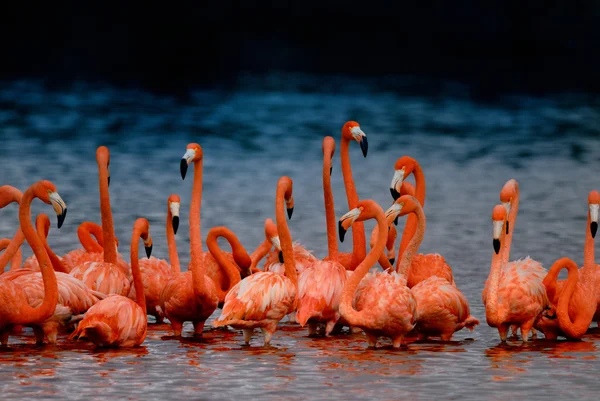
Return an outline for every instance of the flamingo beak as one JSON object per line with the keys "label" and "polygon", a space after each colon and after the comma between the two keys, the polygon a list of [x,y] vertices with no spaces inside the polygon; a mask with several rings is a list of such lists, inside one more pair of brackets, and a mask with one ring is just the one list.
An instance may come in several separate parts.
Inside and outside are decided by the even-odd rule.
{"label": "flamingo beak", "polygon": [[390,258],[389,261],[392,266],[394,265],[395,259],[396,258]]}
{"label": "flamingo beak", "polygon": [[151,257],[152,251],[153,246],[151,237],[149,235],[148,238],[143,241],[146,253],[148,259]]}
{"label": "flamingo beak", "polygon": [[332,174],[333,167],[331,165],[330,170],[330,177]]}
{"label": "flamingo beak", "polygon": [[397,225],[399,216],[403,206],[404,206],[404,203],[400,202],[402,203],[394,203],[386,210],[385,214],[388,224],[392,224],[391,223],[393,219],[394,224]]}
{"label": "flamingo beak", "polygon": [[187,172],[188,166],[191,163],[195,156],[196,152],[194,149],[187,149],[180,163],[180,171],[182,179],[186,179],[185,178]]}
{"label": "flamingo beak", "polygon": [[404,179],[405,172],[405,168],[404,167],[398,170],[395,170],[393,178],[390,185],[390,192],[394,200],[396,200],[400,197],[400,193],[399,190],[401,187],[402,183]]}
{"label": "flamingo beak", "polygon": [[179,223],[179,219],[180,203],[178,202],[170,202],[169,205],[170,210],[172,217],[172,225],[174,233],[175,234],[176,234],[178,229]]}
{"label": "flamingo beak", "polygon": [[339,238],[341,242],[343,242],[347,231],[350,227],[358,218],[361,212],[361,208],[354,208],[345,214],[341,217],[338,223]]}
{"label": "flamingo beak", "polygon": [[278,252],[278,256],[279,262],[283,264],[284,262],[283,254],[281,250]]}
{"label": "flamingo beak", "polygon": [[363,156],[366,157],[368,152],[368,143],[367,138],[364,132],[357,126],[356,126],[352,128],[351,127],[350,132],[355,140],[359,143]]}
{"label": "flamingo beak", "polygon": [[591,204],[589,205],[590,215],[590,221],[591,219],[590,228],[592,238],[596,238],[595,237],[598,227],[598,223],[600,204]]}
{"label": "flamingo beak", "polygon": [[58,221],[57,228],[61,228],[66,216],[67,212],[67,207],[65,203],[57,192],[49,192],[49,199],[57,216]]}
{"label": "flamingo beak", "polygon": [[502,227],[505,221],[501,220],[500,221],[494,220],[493,223],[493,247],[496,254],[498,254],[500,250],[501,246],[500,238],[502,231]]}
{"label": "flamingo beak", "polygon": [[107,166],[107,172],[108,176],[107,181],[107,185],[110,186],[110,176],[109,163]]}
{"label": "flamingo beak", "polygon": [[286,207],[288,219],[291,219],[294,209],[294,200],[291,196],[289,200],[286,200]]}

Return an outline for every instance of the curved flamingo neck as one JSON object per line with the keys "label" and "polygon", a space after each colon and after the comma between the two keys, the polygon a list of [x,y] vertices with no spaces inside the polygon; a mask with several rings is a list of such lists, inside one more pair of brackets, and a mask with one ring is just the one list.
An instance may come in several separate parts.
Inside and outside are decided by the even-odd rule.
{"label": "curved flamingo neck", "polygon": [[560,328],[569,338],[579,338],[586,332],[593,317],[596,307],[596,300],[594,295],[593,300],[593,305],[587,310],[580,308],[575,318],[575,322],[571,321],[569,314],[569,305],[578,283],[578,267],[570,258],[561,258],[555,262],[551,269],[556,271],[556,278],[560,271],[564,268],[568,269],[568,275],[565,287],[559,297],[557,311],[557,316]]}
{"label": "curved flamingo neck", "polygon": [[256,269],[258,264],[267,254],[271,250],[272,244],[268,238],[260,244],[250,256],[252,262],[250,268],[251,272]]}
{"label": "curved flamingo neck", "polygon": [[[411,239],[415,234],[417,226],[416,216],[412,214],[408,216],[402,236],[397,258],[397,264],[399,264],[403,254],[407,248]],[[415,197],[419,202],[423,208],[426,195],[426,184],[424,174],[420,165],[415,160],[413,172],[415,179]]]}
{"label": "curved flamingo neck", "polygon": [[221,250],[218,244],[218,237],[222,237],[226,239],[232,248],[232,253],[235,258],[241,254],[245,255],[246,258],[251,259],[233,232],[225,227],[220,226],[218,227],[213,227],[208,233],[206,241],[208,249],[217,262],[220,268],[224,270],[227,277],[227,283],[221,283],[221,285],[216,285],[217,292],[220,302],[224,301],[226,295],[232,287],[236,285],[241,279],[240,272],[237,266],[232,263],[225,255],[225,251]]}
{"label": "curved flamingo neck", "polygon": [[[91,222],[82,222],[79,226],[77,230],[78,238],[83,248],[89,253],[100,253],[104,251],[103,245],[104,247],[102,228],[96,224]],[[92,234],[96,239],[95,241],[92,237]]]}
{"label": "curved flamingo neck", "polygon": [[130,249],[131,267],[136,297],[136,303],[141,307],[143,311],[146,311],[146,301],[144,291],[144,285],[139,265],[139,241],[141,237],[148,237],[148,223],[143,221],[138,220],[134,225]]}
{"label": "curved flamingo neck", "polygon": [[[19,226],[4,253],[0,257],[0,273],[3,272],[9,261],[11,261],[11,271],[16,263],[15,260],[19,261],[18,269],[20,266],[21,256],[14,258],[17,254],[21,255],[20,248],[25,239],[20,226]],[[0,186],[0,209],[11,203],[15,202],[20,204],[23,194],[15,187],[8,185]]]}
{"label": "curved flamingo neck", "polygon": [[58,290],[56,277],[48,256],[41,240],[35,231],[31,221],[31,214],[30,205],[32,201],[36,196],[34,192],[39,186],[38,182],[26,190],[21,201],[19,211],[19,221],[24,235],[39,263],[44,286],[44,297],[41,305],[36,308],[32,308],[28,305],[20,305],[21,311],[17,315],[13,323],[22,324],[41,322],[52,316],[55,310],[58,299]]}
{"label": "curved flamingo neck", "polygon": [[55,271],[65,273],[69,273],[70,270],[65,267],[61,260],[53,251],[47,242],[47,238],[49,231],[50,225],[50,221],[47,215],[40,213],[36,218],[37,233],[47,253],[53,267]]}
{"label": "curved flamingo neck", "polygon": [[415,216],[417,222],[416,233],[411,238],[405,251],[402,255],[402,258],[399,262],[397,268],[397,272],[407,279],[411,265],[413,256],[417,253],[423,239],[426,226],[426,218],[421,206],[418,204],[408,217]]}
{"label": "curved flamingo neck", "polygon": [[286,277],[291,280],[297,292],[298,286],[298,280],[293,249],[293,246],[291,234],[289,230],[284,211],[285,206],[284,201],[285,193],[289,190],[291,193],[292,186],[291,181],[281,181],[280,179],[276,193],[276,221],[279,238],[284,260],[285,272]]}
{"label": "curved flamingo neck", "polygon": [[[22,255],[20,246],[14,256],[10,259],[10,270],[16,270],[20,268],[22,260]],[[0,251],[7,249],[11,242],[11,239],[7,238],[2,238],[4,239],[0,239]],[[3,270],[0,270],[0,274],[2,274]]]}
{"label": "curved flamingo neck", "polygon": [[169,260],[171,268],[171,275],[178,275],[180,272],[180,264],[177,250],[175,237],[173,225],[173,218],[168,202],[167,203],[167,209],[166,232],[167,242],[168,246]]}
{"label": "curved flamingo neck", "polygon": [[387,237],[386,231],[386,219],[382,209],[379,207],[376,216],[378,230],[377,239],[374,246],[363,260],[356,268],[354,272],[347,280],[342,293],[340,305],[340,310],[347,321],[352,325],[364,324],[364,312],[355,310],[352,304],[355,292],[360,282],[368,272],[370,268],[374,266],[375,263],[384,250]]}
{"label": "curved flamingo neck", "polygon": [[[503,246],[499,253],[492,252],[492,257],[491,261],[490,272],[488,276],[487,293],[485,302],[486,320],[491,327],[496,327],[503,322],[503,317],[499,315],[498,298],[498,292],[501,274],[504,263]],[[502,245],[506,238],[505,226],[503,228],[499,239],[502,246]]]}
{"label": "curved flamingo neck", "polygon": [[509,226],[508,232],[505,236],[505,242],[502,249],[503,257],[503,264],[508,264],[510,257],[510,252],[513,234],[514,232],[516,220],[518,212],[520,199],[520,193],[518,185],[519,184],[515,184],[515,191],[514,196],[511,202],[509,214],[507,219]]}
{"label": "curved flamingo neck", "polygon": [[[352,175],[352,171],[350,163],[349,148],[350,140],[346,138],[342,135],[340,150],[340,154],[343,178],[348,204],[349,210],[356,208],[359,200]],[[351,264],[351,268],[355,267],[365,258],[366,252],[366,239],[364,226],[364,222],[355,222],[352,226],[352,234],[353,248]]]}
{"label": "curved flamingo neck", "polygon": [[206,290],[204,262],[204,254],[202,250],[201,231],[201,217],[200,213],[202,198],[202,172],[203,174],[202,160],[198,160],[194,162],[194,175],[189,217],[190,243],[191,266],[194,291],[197,296],[204,294]]}
{"label": "curved flamingo neck", "polygon": [[326,218],[328,253],[328,257],[333,260],[337,260],[338,256],[338,248],[334,204],[334,198],[331,186],[331,175],[332,157],[334,150],[332,144],[334,144],[332,137],[330,141],[325,141],[323,148],[324,153],[322,174],[324,197],[324,203]]}
{"label": "curved flamingo neck", "polygon": [[[378,262],[384,270],[390,270],[394,269],[387,256],[385,250],[379,258]],[[370,241],[370,247],[373,248],[377,240],[379,233],[379,227],[375,226],[371,234]],[[389,223],[385,222],[388,226],[388,233],[386,237],[386,243],[384,249],[393,246],[393,241],[392,237],[389,232],[390,228]],[[392,242],[390,245],[390,240]]]}
{"label": "curved flamingo neck", "polygon": [[105,163],[98,161],[99,181],[100,202],[102,226],[104,246],[104,261],[108,263],[116,264],[117,260],[117,254],[114,230],[113,218],[111,208],[108,184],[108,169]]}
{"label": "curved flamingo neck", "polygon": [[581,274],[582,276],[581,281],[588,283],[590,282],[594,283],[596,279],[596,274],[597,270],[595,260],[595,246],[594,239],[591,234],[590,230],[591,220],[590,214],[588,209],[588,214],[586,228],[586,233],[584,249],[584,264],[581,270]]}

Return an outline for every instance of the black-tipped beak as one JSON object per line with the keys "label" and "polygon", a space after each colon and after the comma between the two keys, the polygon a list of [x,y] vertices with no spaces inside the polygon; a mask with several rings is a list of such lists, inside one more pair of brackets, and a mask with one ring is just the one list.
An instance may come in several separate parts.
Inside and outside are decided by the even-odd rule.
{"label": "black-tipped beak", "polygon": [[330,177],[332,175],[332,171],[333,167],[330,167]]}
{"label": "black-tipped beak", "polygon": [[145,249],[148,260],[149,259],[151,255],[153,246],[152,244],[149,246],[145,246]]}
{"label": "black-tipped beak", "polygon": [[57,223],[57,227],[60,229],[64,222],[67,212],[67,208],[62,209],[62,213],[57,215],[58,222]]}
{"label": "black-tipped beak", "polygon": [[394,220],[394,225],[398,226],[396,225],[398,225],[399,214]]}
{"label": "black-tipped beak", "polygon": [[180,163],[180,171],[182,179],[185,179],[188,167],[187,161],[184,159],[182,159]]}
{"label": "black-tipped beak", "polygon": [[392,266],[394,265],[395,259],[396,258],[390,258],[389,261]]}
{"label": "black-tipped beak", "polygon": [[179,216],[173,216],[172,219],[172,223],[174,234],[176,234],[178,229],[179,223]]}
{"label": "black-tipped beak", "polygon": [[364,158],[365,157],[367,156],[368,148],[368,143],[366,135],[361,138],[360,144],[361,150],[363,154]]}
{"label": "black-tipped beak", "polygon": [[287,208],[287,211],[288,219],[292,219],[290,218],[292,217],[294,208],[293,207],[291,208]]}
{"label": "black-tipped beak", "polygon": [[495,253],[498,254],[500,250],[500,240],[498,239],[493,239],[493,245]]}
{"label": "black-tipped beak", "polygon": [[506,233],[508,236],[509,232],[509,222],[507,219],[506,224]]}
{"label": "black-tipped beak", "polygon": [[281,250],[278,252],[278,256],[279,262],[283,264],[284,262],[283,254]]}
{"label": "black-tipped beak", "polygon": [[341,242],[343,242],[345,237],[346,231],[343,226],[341,221],[339,221],[338,224],[339,238]]}
{"label": "black-tipped beak", "polygon": [[590,225],[590,229],[592,237],[592,238],[596,238],[595,237],[598,227],[598,223],[593,221]]}
{"label": "black-tipped beak", "polygon": [[108,180],[107,185],[110,186],[110,176],[108,176],[107,182]]}
{"label": "black-tipped beak", "polygon": [[394,188],[390,188],[390,192],[394,200],[396,200],[400,197],[400,193]]}

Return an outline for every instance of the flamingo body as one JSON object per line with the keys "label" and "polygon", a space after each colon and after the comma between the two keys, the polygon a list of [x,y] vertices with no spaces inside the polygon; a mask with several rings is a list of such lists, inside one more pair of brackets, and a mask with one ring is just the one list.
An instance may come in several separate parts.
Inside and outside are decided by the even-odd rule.
{"label": "flamingo body", "polygon": [[412,288],[421,282],[431,277],[436,276],[444,279],[454,285],[452,270],[445,260],[443,256],[438,254],[415,254],[412,258],[407,281],[409,288]]}
{"label": "flamingo body", "polygon": [[82,265],[78,266],[72,270],[69,274],[82,281],[91,289],[107,295],[114,294],[125,296],[129,295],[130,285],[130,280],[124,272],[122,268],[116,264],[105,262],[87,262]]}
{"label": "flamingo body", "polygon": [[[293,242],[293,248],[296,270],[299,275],[309,266],[318,260],[313,254],[297,241]],[[285,270],[284,264],[279,261],[279,251],[275,249],[267,254],[264,266],[264,272],[273,272],[281,274],[284,274]]]}

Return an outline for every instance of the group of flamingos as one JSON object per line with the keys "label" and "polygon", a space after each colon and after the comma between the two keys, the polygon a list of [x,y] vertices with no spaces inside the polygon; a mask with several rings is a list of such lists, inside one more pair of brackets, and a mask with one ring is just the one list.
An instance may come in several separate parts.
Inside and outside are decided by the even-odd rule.
{"label": "group of flamingos", "polygon": [[[0,257],[0,342],[7,345],[9,334],[17,334],[25,327],[31,327],[38,343],[56,343],[59,330],[71,332],[69,339],[86,339],[100,346],[138,346],[145,341],[149,314],[161,323],[167,317],[175,336],[181,336],[184,321],[192,322],[195,335],[201,335],[206,321],[219,307],[222,311],[212,325],[241,329],[248,345],[256,327],[262,330],[265,345],[269,344],[279,322],[286,316],[302,326],[308,325],[309,335],[328,335],[345,327],[364,331],[369,347],[375,347],[378,337],[390,338],[394,347],[400,347],[405,337],[451,339],[453,333],[465,327],[472,330],[480,322],[470,314],[468,301],[456,286],[451,268],[440,254],[417,254],[427,224],[423,208],[426,195],[424,173],[416,160],[405,155],[396,161],[390,191],[395,202],[385,211],[373,200],[359,200],[352,177],[349,156],[349,144],[356,140],[366,158],[368,149],[367,137],[357,122],[347,121],[342,128],[341,161],[349,211],[336,222],[330,179],[335,146],[333,137],[323,138],[323,184],[328,246],[328,255],[320,260],[292,238],[286,221],[293,213],[292,179],[283,175],[276,184],[275,221],[265,219],[265,240],[250,256],[232,231],[223,226],[211,228],[206,239],[208,252],[203,251],[200,224],[203,149],[197,144],[189,144],[180,163],[180,175],[185,179],[189,164],[193,164],[193,188],[189,211],[190,243],[190,263],[186,272],[181,272],[174,238],[179,224],[180,200],[176,194],[168,197],[166,225],[169,261],[151,257],[152,245],[148,220],[139,217],[133,225],[129,263],[118,254],[109,197],[109,150],[102,145],[97,151],[102,226],[86,221],[77,228],[82,247],[58,257],[46,241],[50,224],[46,214],[37,215],[35,229],[31,220],[30,204],[35,197],[54,207],[60,229],[68,209],[50,181],[39,181],[22,193],[12,186],[0,186],[0,209],[13,202],[19,203],[19,226],[13,238],[0,240],[4,252]],[[583,268],[567,258],[558,259],[548,272],[537,261],[527,258],[509,263],[509,254],[519,203],[519,184],[511,178],[500,191],[501,203],[493,208],[493,248],[490,272],[482,296],[488,325],[497,328],[502,341],[506,341],[510,328],[525,341],[538,330],[551,340],[559,337],[582,338],[592,321],[600,320],[594,256],[594,238],[598,225],[600,194],[593,190],[589,195]],[[398,253],[394,259],[395,223],[408,214]],[[338,252],[337,236],[342,242],[348,229],[352,229],[353,253]],[[368,255],[363,220],[376,219]],[[26,239],[34,255],[21,263],[20,247]],[[231,244],[232,253],[221,251],[216,240],[222,236]],[[138,258],[140,237],[145,247],[147,258]],[[556,281],[562,268],[568,269],[568,280]],[[384,270],[368,271],[378,262]],[[404,180],[413,173],[415,186]],[[10,261],[10,271],[3,271]],[[264,258],[263,269],[257,267]]]}

